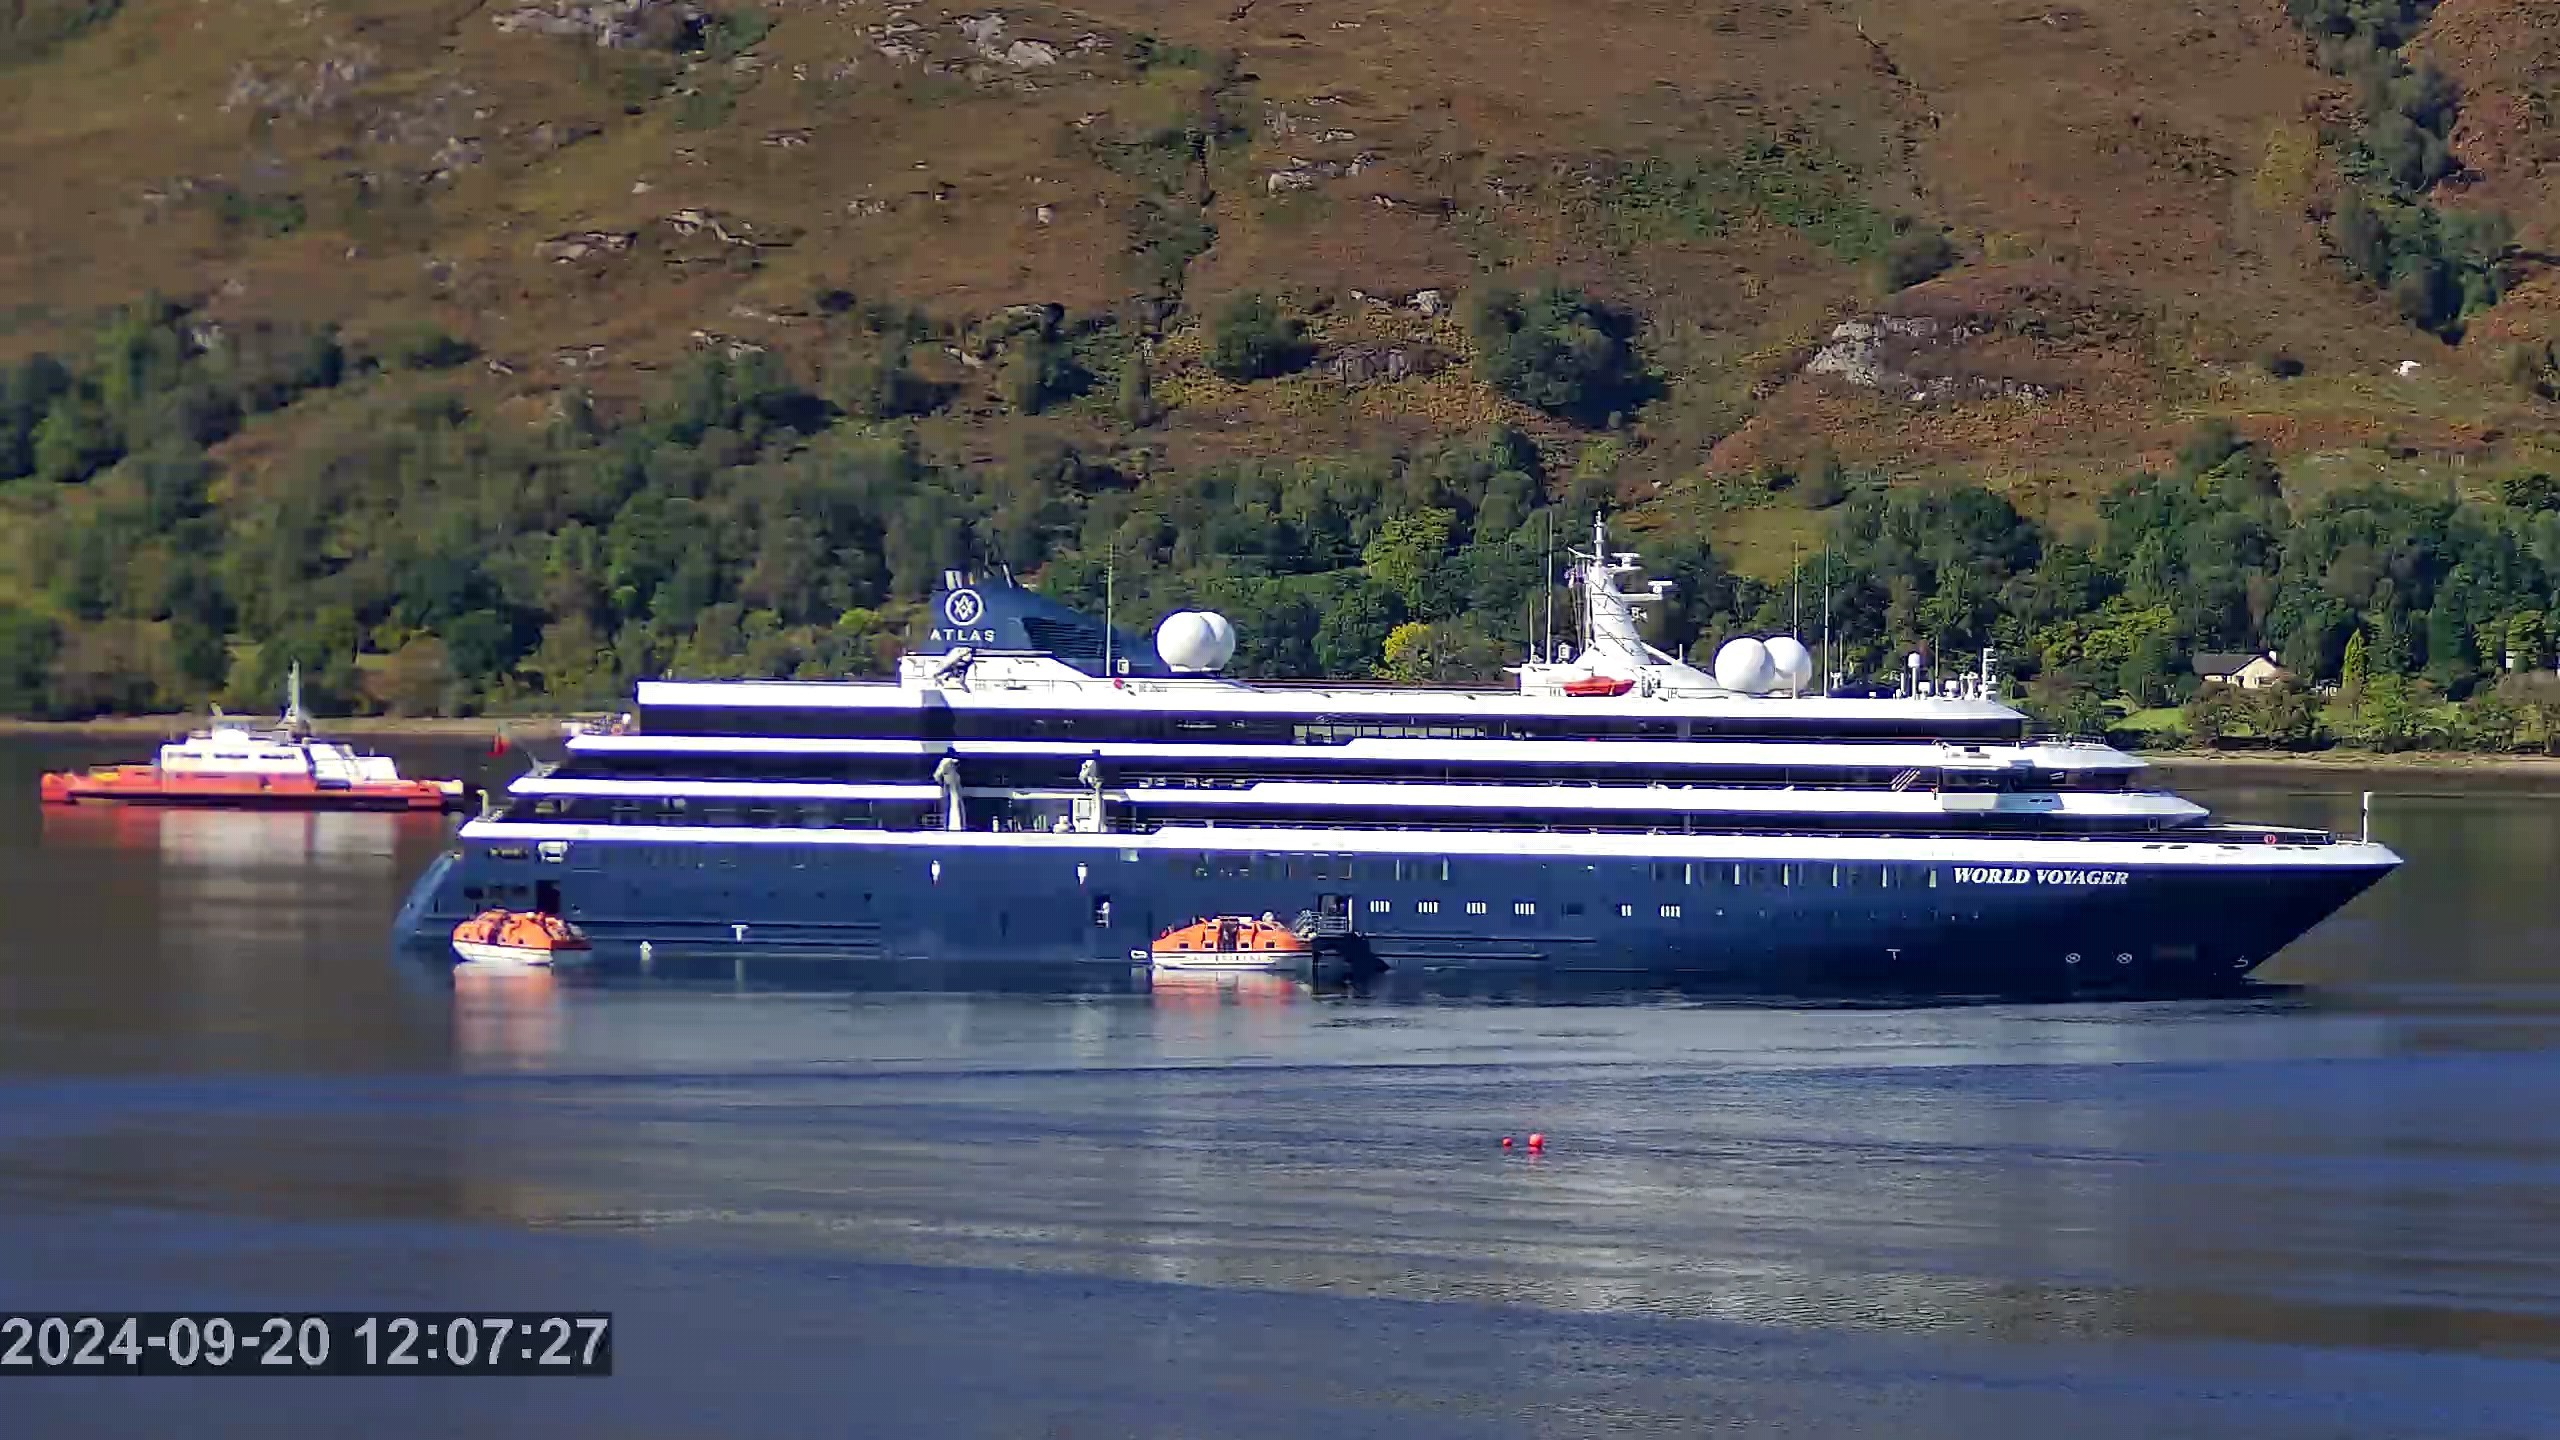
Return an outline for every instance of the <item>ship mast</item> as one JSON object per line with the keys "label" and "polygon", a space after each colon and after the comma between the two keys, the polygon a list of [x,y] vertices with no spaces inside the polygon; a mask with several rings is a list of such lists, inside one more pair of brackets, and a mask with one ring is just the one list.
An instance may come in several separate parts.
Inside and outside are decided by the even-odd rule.
{"label": "ship mast", "polygon": [[295,661],[289,667],[287,682],[288,697],[284,717],[284,725],[289,734],[298,738],[308,733],[307,718],[303,709],[299,662]]}
{"label": "ship mast", "polygon": [[1540,657],[1541,663],[1553,663],[1554,608],[1553,604],[1555,580],[1553,564],[1554,546],[1553,506],[1546,509],[1544,576],[1544,631]]}
{"label": "ship mast", "polygon": [[1581,593],[1581,622],[1579,627],[1584,654],[1588,654],[1597,640],[1597,624],[1592,593],[1594,584],[1602,575],[1602,567],[1608,563],[1608,556],[1604,513],[1595,507],[1594,517],[1593,548],[1582,574]]}

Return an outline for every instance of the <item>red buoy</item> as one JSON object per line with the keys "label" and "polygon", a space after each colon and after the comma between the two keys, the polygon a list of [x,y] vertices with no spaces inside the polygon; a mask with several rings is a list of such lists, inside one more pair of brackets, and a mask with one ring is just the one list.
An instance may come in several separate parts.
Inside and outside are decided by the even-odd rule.
{"label": "red buoy", "polygon": [[1533,1132],[1527,1138],[1527,1148],[1532,1151],[1539,1151],[1543,1149],[1545,1141],[1542,1133]]}
{"label": "red buoy", "polygon": [[1507,1150],[1513,1148],[1514,1144],[1513,1136],[1505,1135],[1500,1138],[1500,1146]]}

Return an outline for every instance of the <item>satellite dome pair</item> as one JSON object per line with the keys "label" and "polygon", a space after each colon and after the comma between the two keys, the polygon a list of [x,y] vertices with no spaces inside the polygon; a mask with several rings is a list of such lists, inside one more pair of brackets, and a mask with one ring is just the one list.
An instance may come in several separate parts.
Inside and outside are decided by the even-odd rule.
{"label": "satellite dome pair", "polygon": [[1717,682],[1728,690],[1757,695],[1783,689],[1801,691],[1809,687],[1813,678],[1813,658],[1805,646],[1793,637],[1780,635],[1764,640],[1746,637],[1729,641],[1718,650],[1712,669]]}
{"label": "satellite dome pair", "polygon": [[1168,615],[1156,630],[1155,643],[1159,658],[1174,671],[1216,671],[1228,663],[1235,651],[1238,639],[1232,625],[1223,615],[1205,611],[1181,611]]}

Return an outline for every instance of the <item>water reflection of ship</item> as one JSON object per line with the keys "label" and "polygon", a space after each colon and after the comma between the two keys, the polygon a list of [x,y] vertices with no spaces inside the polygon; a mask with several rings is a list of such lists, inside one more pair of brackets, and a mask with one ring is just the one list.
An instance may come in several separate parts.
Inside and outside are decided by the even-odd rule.
{"label": "water reflection of ship", "polygon": [[551,1059],[560,1052],[564,1022],[558,977],[547,969],[487,968],[466,965],[455,968],[452,979],[454,1037],[458,1056],[466,1061],[502,1067],[534,1066]]}
{"label": "water reflection of ship", "polygon": [[1148,991],[1158,1008],[1210,1008],[1227,1006],[1276,1007],[1291,1006],[1314,992],[1311,984],[1282,972],[1185,972],[1157,969],[1149,976]]}
{"label": "water reflection of ship", "polygon": [[[2006,1002],[1999,994],[1847,1000],[1830,992],[1743,991],[1715,983],[1610,976],[1459,971],[1310,979],[1306,970],[1197,975],[1154,971],[1145,965],[1091,966],[999,962],[975,958],[884,960],[874,955],[811,953],[750,956],[727,950],[654,946],[645,960],[636,946],[600,945],[569,979],[581,991],[795,995],[1014,997],[1056,1000],[1118,996],[1147,997],[1156,1010],[1234,1006],[1280,1007],[1320,998],[1383,1006],[1675,1007],[1706,1012],[1820,1012],[1878,1007],[1905,1014],[1957,1013]],[[433,951],[411,948],[396,952],[424,983],[457,971],[450,948]],[[2292,987],[2255,982],[2250,993],[2271,998],[2292,993]]]}
{"label": "water reflection of ship", "polygon": [[165,862],[192,867],[258,868],[324,859],[333,867],[386,872],[394,869],[402,840],[421,845],[442,832],[444,822],[435,816],[366,812],[213,810],[118,807],[110,808],[48,808],[42,821],[49,836],[134,850],[156,851]]}

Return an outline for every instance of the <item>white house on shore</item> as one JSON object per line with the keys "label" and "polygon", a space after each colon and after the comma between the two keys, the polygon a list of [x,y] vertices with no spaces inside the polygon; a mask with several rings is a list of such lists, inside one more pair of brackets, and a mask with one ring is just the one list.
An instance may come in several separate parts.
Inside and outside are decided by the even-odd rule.
{"label": "white house on shore", "polygon": [[2193,655],[2192,668],[2202,682],[2210,684],[2228,684],[2244,690],[2259,690],[2289,679],[2289,675],[2268,652],[2209,652]]}

